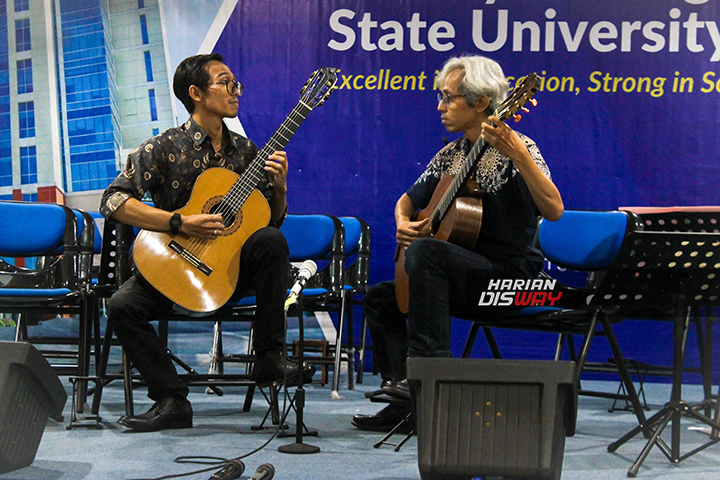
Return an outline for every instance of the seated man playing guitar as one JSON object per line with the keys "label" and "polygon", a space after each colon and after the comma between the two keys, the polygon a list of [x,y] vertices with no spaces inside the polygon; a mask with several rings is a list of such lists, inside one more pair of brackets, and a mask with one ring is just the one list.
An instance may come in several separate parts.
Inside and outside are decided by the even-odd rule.
{"label": "seated man playing guitar", "polygon": [[[381,283],[369,288],[364,304],[373,343],[373,353],[383,380],[382,390],[392,396],[411,398],[406,378],[406,356],[451,357],[451,316],[482,316],[479,298],[491,279],[533,279],[539,274],[544,262],[542,254],[532,246],[539,214],[551,221],[559,220],[563,212],[563,201],[551,179],[549,170],[535,143],[529,138],[510,129],[503,121],[506,115],[498,113],[508,108],[513,114],[534,91],[521,92],[516,88],[507,100],[508,83],[501,67],[495,62],[479,55],[448,59],[439,75],[438,110],[443,124],[449,132],[460,132],[464,135],[438,152],[415,183],[397,202],[395,210],[398,250],[396,280]],[[404,419],[410,410],[409,401],[406,407],[393,402],[375,415],[355,415],[352,422],[357,428],[369,430],[388,430]],[[467,190],[470,204],[444,211],[449,196],[463,195],[461,189],[451,191],[445,179],[454,181],[452,174]],[[460,233],[471,238],[456,241],[456,234],[440,235],[447,229],[440,221],[450,221],[451,227],[469,231]],[[449,198],[457,204],[462,198]],[[469,219],[458,218],[470,212]]]}
{"label": "seated man playing guitar", "polygon": [[[174,75],[173,90],[191,115],[183,125],[168,130],[147,141],[129,155],[126,168],[108,187],[102,198],[101,211],[104,217],[152,232],[170,232],[190,241],[198,242],[211,241],[226,234],[223,215],[211,212],[186,215],[173,212],[189,202],[197,177],[211,167],[218,167],[241,173],[258,154],[258,148],[252,141],[228,130],[222,119],[236,117],[243,88],[219,54],[191,56],[181,62]],[[284,306],[289,270],[288,248],[284,237],[278,229],[287,213],[286,188],[288,164],[285,152],[277,151],[268,157],[257,188],[269,203],[269,225],[252,233],[242,246],[236,296],[254,292],[258,301],[253,342],[257,358],[254,369],[256,380],[260,385],[298,377],[299,366],[284,359],[283,352],[285,337]],[[132,363],[148,385],[148,396],[157,403],[145,414],[121,417],[117,423],[138,431],[156,431],[166,429],[192,427],[192,408],[187,399],[188,389],[181,381],[163,343],[149,322],[173,310],[173,303],[137,272],[111,298],[108,305],[108,321]],[[151,195],[155,208],[141,201],[147,191]],[[312,377],[313,367],[306,367],[303,374]]]}

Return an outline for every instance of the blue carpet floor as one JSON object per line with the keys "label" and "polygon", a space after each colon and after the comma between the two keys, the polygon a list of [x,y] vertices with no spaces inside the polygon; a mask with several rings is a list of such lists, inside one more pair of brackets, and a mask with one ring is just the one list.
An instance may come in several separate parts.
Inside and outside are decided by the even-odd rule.
{"label": "blue carpet floor", "polygon": [[[189,397],[195,413],[193,429],[146,433],[129,432],[114,422],[124,413],[122,385],[116,381],[105,388],[101,408],[102,430],[81,429],[67,430],[71,401],[65,406],[65,422],[49,420],[33,464],[26,468],[0,475],[0,479],[27,480],[96,480],[151,479],[190,472],[203,466],[176,463],[175,458],[182,456],[206,456],[230,458],[246,455],[267,443],[272,438],[272,430],[253,430],[262,422],[267,406],[261,395],[256,395],[250,412],[241,412],[246,390],[240,387],[226,388],[224,396],[207,395],[203,388],[193,388]],[[364,383],[349,391],[342,373],[340,398],[331,398],[329,386],[308,385],[305,418],[307,427],[318,432],[318,437],[305,437],[304,442],[320,447],[320,453],[309,455],[291,455],[278,452],[278,446],[294,443],[294,438],[274,438],[263,448],[242,460],[248,468],[241,478],[248,479],[260,464],[272,463],[276,470],[275,479],[310,480],[366,479],[371,480],[418,480],[417,443],[415,436],[397,452],[390,446],[373,447],[382,434],[359,431],[350,424],[351,415],[358,413],[373,413],[381,407],[364,399],[364,393],[379,388],[378,376],[366,375]],[[581,397],[576,435],[567,439],[562,476],[564,480],[587,479],[627,479],[627,470],[645,445],[642,438],[633,439],[614,453],[607,452],[607,445],[635,426],[634,415],[623,411],[607,412],[612,401]],[[715,445],[674,466],[656,448],[652,451],[637,475],[642,479],[716,479],[720,470],[720,445]],[[202,356],[209,348],[208,332],[175,333],[178,338],[187,337],[171,347],[202,370]],[[707,441],[708,434],[697,429],[701,425],[691,420],[682,420],[682,451],[685,453]],[[669,399],[669,384],[646,384],[646,391],[653,414]],[[584,387],[613,392],[618,383],[609,381],[584,382]],[[142,389],[135,392],[136,412],[144,411],[151,405]],[[702,396],[699,387],[685,386],[684,399],[698,402]],[[211,471],[182,477],[192,479],[209,479]],[[295,416],[291,415],[288,421],[291,433],[295,431]],[[9,328],[0,328],[0,340],[8,336]],[[238,331],[233,334],[242,340],[243,332]],[[185,347],[194,344],[194,354]],[[62,382],[70,388],[65,377]]]}

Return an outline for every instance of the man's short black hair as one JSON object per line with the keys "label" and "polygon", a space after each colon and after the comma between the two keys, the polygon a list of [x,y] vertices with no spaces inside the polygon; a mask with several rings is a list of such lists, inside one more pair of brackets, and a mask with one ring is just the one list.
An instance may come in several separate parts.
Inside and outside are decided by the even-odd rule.
{"label": "man's short black hair", "polygon": [[208,71],[205,67],[207,63],[214,60],[222,63],[223,57],[218,53],[202,54],[189,57],[183,60],[176,69],[173,80],[173,90],[176,96],[183,104],[189,113],[192,114],[195,108],[194,103],[189,93],[190,86],[194,85],[204,91],[207,89],[210,79]]}

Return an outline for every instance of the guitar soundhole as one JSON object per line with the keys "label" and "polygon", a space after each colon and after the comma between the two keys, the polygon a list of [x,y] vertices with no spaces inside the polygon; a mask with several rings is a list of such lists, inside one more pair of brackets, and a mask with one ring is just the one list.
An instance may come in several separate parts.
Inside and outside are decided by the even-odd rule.
{"label": "guitar soundhole", "polygon": [[202,213],[207,214],[219,214],[223,216],[223,223],[226,227],[219,236],[226,236],[231,235],[237,231],[242,224],[242,209],[233,214],[232,209],[227,204],[223,203],[223,196],[216,196],[210,198],[203,207]]}

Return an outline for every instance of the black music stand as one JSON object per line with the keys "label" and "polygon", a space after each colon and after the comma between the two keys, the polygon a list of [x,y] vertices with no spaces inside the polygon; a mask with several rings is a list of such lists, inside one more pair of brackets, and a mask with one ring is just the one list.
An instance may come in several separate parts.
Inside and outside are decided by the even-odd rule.
{"label": "black music stand", "polygon": [[[628,476],[634,477],[653,446],[657,446],[672,463],[677,463],[719,441],[720,423],[698,412],[696,408],[682,400],[682,375],[686,341],[691,308],[699,306],[707,307],[720,305],[720,233],[635,231],[629,234],[615,261],[611,266],[590,304],[606,306],[620,306],[620,315],[625,317],[663,319],[672,319],[674,324],[673,347],[673,381],[671,399],[660,411],[648,419],[647,424],[638,426],[607,448],[612,453],[629,440],[642,432],[651,434],[650,438],[635,462],[628,471]],[[684,455],[680,453],[681,420],[683,416],[689,416],[711,427],[713,434],[708,442]],[[671,424],[671,441],[669,445],[660,437],[667,424]],[[663,310],[673,312],[669,315],[662,315]]]}

